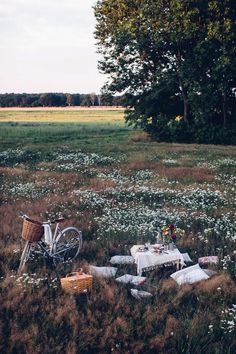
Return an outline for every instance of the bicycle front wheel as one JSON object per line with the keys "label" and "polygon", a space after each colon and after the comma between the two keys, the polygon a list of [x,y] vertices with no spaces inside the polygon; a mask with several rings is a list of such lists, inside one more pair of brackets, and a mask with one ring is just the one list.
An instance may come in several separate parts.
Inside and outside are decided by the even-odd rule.
{"label": "bicycle front wheel", "polygon": [[82,232],[77,229],[73,227],[69,227],[63,230],[62,230],[58,237],[57,237],[54,248],[53,256],[56,261],[63,261],[61,262],[71,261],[76,258],[82,246]]}

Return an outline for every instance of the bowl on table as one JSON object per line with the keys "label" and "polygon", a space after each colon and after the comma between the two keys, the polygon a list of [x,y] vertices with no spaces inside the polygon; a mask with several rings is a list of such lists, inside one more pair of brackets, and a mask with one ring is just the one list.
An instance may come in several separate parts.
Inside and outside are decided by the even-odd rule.
{"label": "bowl on table", "polygon": [[158,253],[156,254],[161,254],[163,252],[164,248],[162,244],[155,244],[157,245],[153,245],[153,252]]}

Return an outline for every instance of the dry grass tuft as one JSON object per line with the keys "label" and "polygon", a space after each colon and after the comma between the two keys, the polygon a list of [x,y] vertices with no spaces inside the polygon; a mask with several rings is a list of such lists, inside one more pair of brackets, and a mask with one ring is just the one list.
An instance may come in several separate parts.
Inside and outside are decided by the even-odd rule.
{"label": "dry grass tuft", "polygon": [[209,183],[214,181],[214,177],[209,169],[204,167],[167,167],[160,164],[156,167],[156,168],[159,175],[165,177],[169,179],[176,180],[184,182],[199,182],[197,183],[205,182],[209,182]]}
{"label": "dry grass tuft", "polygon": [[233,295],[234,294],[236,290],[235,289],[234,283],[230,277],[230,276],[224,273],[221,273],[221,274],[214,276],[208,280],[207,281],[203,281],[198,284],[198,290],[204,292],[204,293],[215,294],[218,292],[222,292],[229,295]]}
{"label": "dry grass tuft", "polygon": [[176,292],[177,288],[178,288],[175,281],[171,278],[169,278],[164,280],[163,280],[161,284],[160,294],[165,294],[166,292],[170,293],[168,292],[174,292],[172,291]]}
{"label": "dry grass tuft", "polygon": [[188,302],[191,302],[191,298],[193,289],[193,286],[188,284],[183,284],[185,285],[178,286],[178,290],[175,296],[173,296],[172,300],[172,304],[176,307],[184,305],[188,306]]}
{"label": "dry grass tuft", "polygon": [[135,132],[130,135],[130,139],[134,142],[150,142],[151,140],[151,138],[149,134],[145,132]]}
{"label": "dry grass tuft", "polygon": [[0,174],[4,174],[18,176],[23,176],[27,177],[30,174],[29,171],[28,171],[23,168],[18,167],[13,168],[7,167],[0,167]]}
{"label": "dry grass tuft", "polygon": [[163,335],[159,335],[159,334],[155,336],[150,340],[149,345],[150,345],[150,349],[155,350],[156,353],[160,352],[164,348],[166,341]]}
{"label": "dry grass tuft", "polygon": [[101,190],[105,190],[110,188],[114,188],[116,185],[117,184],[113,181],[109,180],[104,180],[100,178],[91,178],[86,184],[86,186],[81,187],[81,190],[87,190],[87,189],[100,191]]}
{"label": "dry grass tuft", "polygon": [[154,161],[147,161],[147,157],[146,155],[142,153],[139,153],[137,154],[128,160],[128,161],[124,166],[124,172],[125,170],[128,175],[132,170],[136,171],[149,169],[147,170],[155,170],[157,167],[157,163]]}
{"label": "dry grass tuft", "polygon": [[170,339],[174,333],[178,330],[179,326],[179,322],[174,316],[170,315],[167,318],[166,324],[164,332],[164,336],[166,340]]}

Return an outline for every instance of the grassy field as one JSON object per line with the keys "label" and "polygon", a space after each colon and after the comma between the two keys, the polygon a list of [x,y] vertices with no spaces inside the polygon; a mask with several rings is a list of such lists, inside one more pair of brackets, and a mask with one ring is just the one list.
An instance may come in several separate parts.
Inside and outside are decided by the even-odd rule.
{"label": "grassy field", "polygon": [[[235,217],[236,195],[236,147],[155,143],[145,134],[124,125],[122,110],[38,111],[1,111],[0,112],[0,246],[0,352],[5,353],[116,353],[236,353],[236,287],[235,283],[236,239],[236,221]],[[177,239],[177,245],[182,253],[188,252],[195,265],[201,256],[216,255],[220,258],[219,265],[209,267],[218,273],[208,280],[191,285],[178,286],[169,276],[176,270],[172,267],[161,268],[147,273],[147,279],[142,289],[151,292],[153,296],[149,301],[139,302],[130,295],[130,285],[122,286],[113,280],[95,279],[92,294],[68,296],[63,292],[51,266],[38,257],[29,260],[23,276],[16,275],[23,244],[21,240],[21,220],[18,216],[21,210],[38,220],[42,220],[61,215],[67,217],[66,225],[74,225],[82,230],[84,242],[82,250],[74,264],[60,266],[58,272],[62,276],[81,267],[86,270],[89,265],[107,266],[111,256],[122,254],[128,255],[133,244],[155,241],[159,228],[173,223],[185,231],[185,235]],[[119,266],[117,276],[127,273],[136,274],[135,265]]]}
{"label": "grassy field", "polygon": [[70,148],[81,148],[85,147],[93,149],[100,148],[100,145],[105,145],[114,141],[115,144],[126,139],[128,129],[124,124],[124,115],[123,110],[92,110],[87,109],[78,111],[68,110],[53,111],[39,110],[18,111],[0,110],[0,122],[1,126],[0,137],[2,143],[6,147],[10,148],[13,144],[17,146],[22,146],[22,141],[24,141],[24,147],[29,148],[34,150],[41,149],[45,150],[53,148],[57,148],[65,144]]}
{"label": "grassy field", "polygon": [[71,122],[79,123],[103,123],[114,124],[114,125],[123,123],[124,110],[115,108],[100,109],[86,108],[81,108],[77,110],[72,109],[68,108],[64,109],[50,109],[44,108],[38,109],[34,109],[30,109],[20,110],[0,109],[0,122],[29,122],[33,123],[37,122],[44,123],[73,123]]}

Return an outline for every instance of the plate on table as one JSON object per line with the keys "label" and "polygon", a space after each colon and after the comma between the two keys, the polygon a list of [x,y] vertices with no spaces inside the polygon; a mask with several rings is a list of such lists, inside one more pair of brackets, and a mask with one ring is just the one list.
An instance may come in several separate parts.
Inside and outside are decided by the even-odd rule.
{"label": "plate on table", "polygon": [[149,251],[143,247],[139,247],[138,250],[138,252],[144,252]]}

